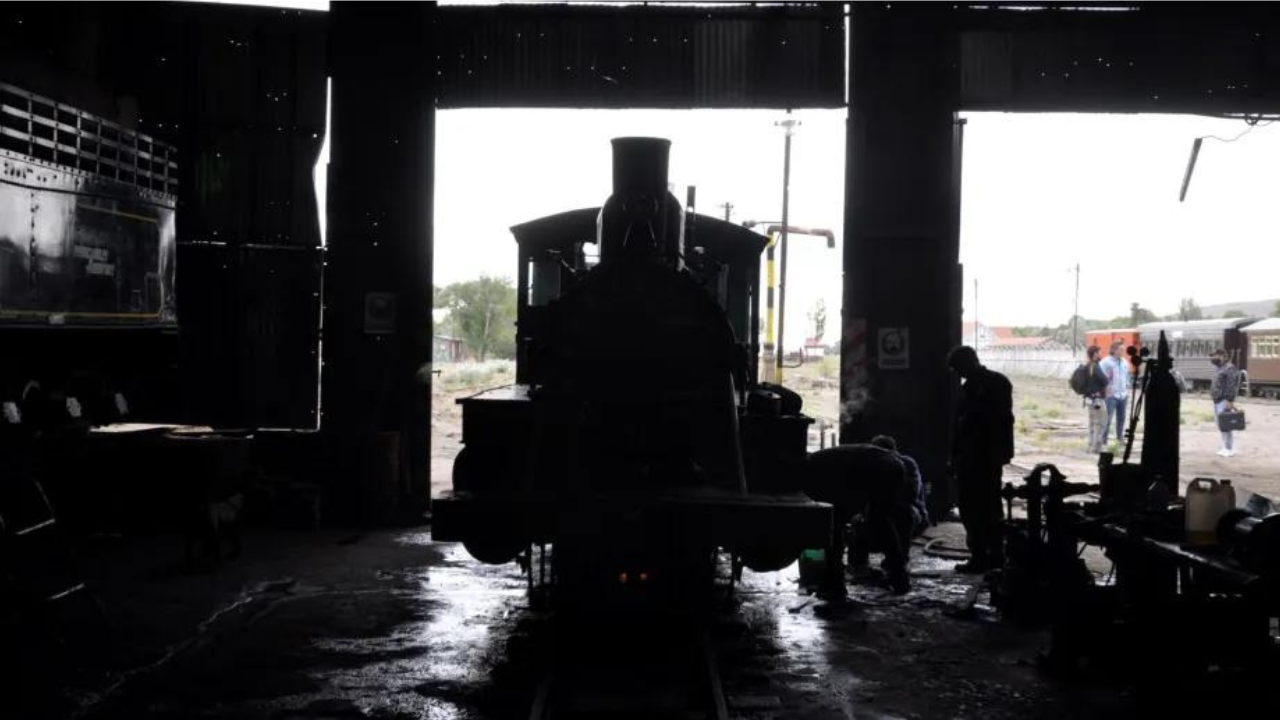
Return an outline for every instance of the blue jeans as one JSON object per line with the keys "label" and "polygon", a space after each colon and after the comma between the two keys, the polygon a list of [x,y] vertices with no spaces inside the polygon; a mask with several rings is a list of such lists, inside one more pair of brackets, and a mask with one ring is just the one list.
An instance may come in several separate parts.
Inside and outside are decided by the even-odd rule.
{"label": "blue jeans", "polygon": [[[1231,450],[1233,449],[1233,433],[1230,431],[1220,431],[1224,449]],[[1220,413],[1225,409],[1226,401],[1214,402],[1214,410],[1215,420]]]}
{"label": "blue jeans", "polygon": [[1117,441],[1123,443],[1127,420],[1126,409],[1127,397],[1107,397],[1105,401],[1107,412],[1107,423],[1103,431],[1104,440],[1107,435],[1114,417]]}

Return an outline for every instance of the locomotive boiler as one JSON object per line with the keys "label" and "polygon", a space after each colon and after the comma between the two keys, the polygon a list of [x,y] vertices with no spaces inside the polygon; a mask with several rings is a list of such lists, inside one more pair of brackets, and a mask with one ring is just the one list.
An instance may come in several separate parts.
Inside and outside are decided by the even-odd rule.
{"label": "locomotive boiler", "polygon": [[[759,263],[766,239],[742,227],[685,211],[667,189],[669,141],[655,138],[618,138],[613,141],[613,193],[602,206],[549,216],[512,228],[519,247],[516,384],[461,399],[463,448],[454,466],[453,490],[433,502],[433,535],[437,540],[462,542],[471,555],[486,563],[508,563],[536,545],[551,545],[551,580],[557,592],[606,588],[629,593],[638,587],[681,589],[706,586],[723,551],[754,570],[777,570],[791,564],[805,547],[825,547],[831,531],[830,508],[801,494],[809,423],[795,393],[756,381]],[[591,246],[598,248],[598,263],[591,263]]]}

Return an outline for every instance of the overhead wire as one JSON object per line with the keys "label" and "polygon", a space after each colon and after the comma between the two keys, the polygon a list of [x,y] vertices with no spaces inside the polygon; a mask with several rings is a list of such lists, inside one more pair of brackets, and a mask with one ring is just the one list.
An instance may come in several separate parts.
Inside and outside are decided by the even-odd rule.
{"label": "overhead wire", "polygon": [[1254,130],[1259,127],[1265,127],[1275,122],[1275,118],[1264,121],[1259,117],[1246,117],[1242,118],[1248,127],[1235,136],[1230,138],[1225,138],[1215,135],[1207,135],[1201,136],[1197,139],[1212,139],[1228,143],[1237,141]]}

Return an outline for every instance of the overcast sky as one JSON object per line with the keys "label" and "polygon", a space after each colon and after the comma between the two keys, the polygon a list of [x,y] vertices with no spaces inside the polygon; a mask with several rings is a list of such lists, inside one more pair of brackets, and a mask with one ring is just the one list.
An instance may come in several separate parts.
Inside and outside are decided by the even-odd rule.
{"label": "overcast sky", "polygon": [[1280,259],[1280,204],[1274,202],[1280,185],[1275,169],[1280,158],[1280,126],[1258,126],[1235,142],[1204,141],[1185,202],[1179,203],[1178,194],[1194,137],[1207,134],[1231,139],[1249,128],[1243,121],[1175,115],[970,114],[965,136],[961,254],[966,276],[965,308],[972,309],[973,277],[979,280],[979,319],[992,324],[1059,324],[1071,316],[1074,291],[1074,264],[1080,263],[1080,314],[1105,319],[1125,314],[1134,300],[1160,314],[1173,313],[1184,296],[1205,304],[1280,297],[1275,267]]}
{"label": "overcast sky", "polygon": [[[965,318],[971,318],[974,277],[978,279],[981,321],[992,324],[1058,324],[1070,318],[1074,296],[1074,264],[1081,264],[1080,309],[1083,316],[1105,318],[1126,314],[1133,300],[1161,314],[1175,311],[1182,296],[1203,304],[1280,297],[1280,284],[1273,279],[1280,256],[1280,212],[1272,170],[1280,156],[1280,127],[1259,126],[1232,144],[1206,139],[1185,203],[1176,197],[1194,136],[1236,137],[1248,127],[1241,121],[1190,116],[969,113],[965,139],[961,261],[965,267]],[[609,193],[609,138],[634,133],[672,139],[671,180],[681,201],[687,184],[698,185],[698,211],[722,216],[721,202],[734,202],[734,220],[777,220],[781,215],[782,132],[773,124],[784,116],[780,111],[621,111],[508,109],[444,111],[437,118],[435,283],[444,284],[485,274],[515,276],[515,247],[508,228],[514,224],[567,209],[600,204]],[[801,124],[793,140],[792,223],[843,231],[844,111],[797,111]],[[821,240],[797,238],[790,252],[787,326],[800,329],[817,298],[824,298],[834,319],[840,303],[840,248],[830,251]]]}
{"label": "overcast sky", "polygon": [[[515,277],[516,247],[509,226],[564,210],[601,205],[611,192],[611,137],[646,134],[672,140],[669,181],[683,204],[686,185],[697,185],[697,210],[723,218],[723,202],[734,204],[732,220],[776,221],[781,219],[784,134],[774,123],[786,117],[782,111],[452,110],[437,114],[434,282],[439,286],[485,274]],[[841,236],[843,218],[844,111],[795,111],[800,124],[793,138],[790,225],[830,229]],[[806,315],[821,297],[828,306],[827,342],[837,342],[840,299],[840,247],[828,250],[824,238],[792,236],[788,252],[787,335],[798,345],[808,324]]]}

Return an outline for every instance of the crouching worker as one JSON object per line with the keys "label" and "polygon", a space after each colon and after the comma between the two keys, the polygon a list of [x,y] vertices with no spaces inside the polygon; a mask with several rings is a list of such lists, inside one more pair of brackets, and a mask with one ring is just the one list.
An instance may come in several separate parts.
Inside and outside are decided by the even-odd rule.
{"label": "crouching worker", "polygon": [[895,453],[905,466],[907,485],[904,489],[911,501],[912,521],[911,538],[920,537],[932,524],[928,508],[929,485],[924,482],[918,463],[910,456],[900,451],[894,438],[887,435],[877,435],[871,439],[870,443]]}
{"label": "crouching worker", "polygon": [[826,574],[823,591],[830,597],[846,596],[843,558],[847,525],[856,516],[863,517],[862,531],[855,534],[855,566],[860,560],[865,566],[866,555],[874,544],[885,554],[882,566],[895,593],[901,594],[909,591],[908,561],[913,522],[913,499],[906,466],[895,452],[869,444],[850,444],[829,448],[809,455],[804,492],[814,499],[833,505],[833,532],[826,554]]}

